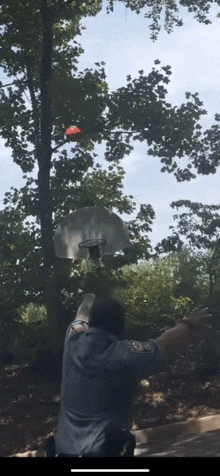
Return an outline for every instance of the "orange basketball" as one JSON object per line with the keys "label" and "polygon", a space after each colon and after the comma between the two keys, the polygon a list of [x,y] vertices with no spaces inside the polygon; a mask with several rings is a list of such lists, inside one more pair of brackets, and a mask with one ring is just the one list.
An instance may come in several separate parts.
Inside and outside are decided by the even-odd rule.
{"label": "orange basketball", "polygon": [[80,141],[82,138],[82,130],[76,126],[70,126],[66,131],[65,133],[67,137],[68,140],[73,141]]}

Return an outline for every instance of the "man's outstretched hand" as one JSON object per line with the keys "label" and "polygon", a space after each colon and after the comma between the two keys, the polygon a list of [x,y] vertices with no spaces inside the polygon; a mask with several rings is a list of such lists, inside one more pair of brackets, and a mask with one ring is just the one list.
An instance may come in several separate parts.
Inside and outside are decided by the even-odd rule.
{"label": "man's outstretched hand", "polygon": [[194,344],[198,344],[202,343],[207,342],[211,343],[213,338],[213,330],[212,326],[213,322],[212,315],[207,307],[200,310],[195,310],[193,313],[186,317],[179,323],[174,327],[169,329],[162,334],[156,341],[159,347],[161,347],[165,352],[166,358],[170,359],[174,359],[180,354],[186,350],[189,345]]}
{"label": "man's outstretched hand", "polygon": [[192,326],[191,327],[195,329],[195,330],[202,325],[208,327],[212,327],[212,315],[207,307],[200,310],[196,310],[191,314],[188,316],[183,318],[182,322],[185,322]]}
{"label": "man's outstretched hand", "polygon": [[212,314],[210,313],[209,308],[204,308],[199,310],[195,310],[193,313],[188,316],[183,318],[182,322],[188,325],[193,333],[195,334],[195,339],[197,342],[201,340],[204,340],[211,337],[212,332],[213,320]]}

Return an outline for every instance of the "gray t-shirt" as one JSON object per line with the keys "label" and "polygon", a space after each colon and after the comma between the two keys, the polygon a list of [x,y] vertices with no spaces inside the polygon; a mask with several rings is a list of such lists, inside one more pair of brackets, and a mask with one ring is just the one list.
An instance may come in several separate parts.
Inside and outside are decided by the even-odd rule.
{"label": "gray t-shirt", "polygon": [[153,340],[144,342],[124,340],[99,328],[91,327],[81,321],[73,321],[66,332],[63,360],[61,398],[61,408],[55,441],[57,453],[62,453],[76,455],[85,455],[98,452],[104,443],[106,431],[123,429],[128,430],[132,409],[132,403],[135,390],[140,380],[146,378],[151,374],[158,372],[162,356],[162,352]]}

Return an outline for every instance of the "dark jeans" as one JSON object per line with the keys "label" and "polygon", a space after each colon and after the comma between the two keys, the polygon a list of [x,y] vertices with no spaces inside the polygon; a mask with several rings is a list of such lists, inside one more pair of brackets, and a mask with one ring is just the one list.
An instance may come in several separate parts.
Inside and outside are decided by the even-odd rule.
{"label": "dark jeans", "polygon": [[109,457],[133,457],[136,443],[135,438],[130,432],[123,430],[120,431],[113,431],[106,433],[105,442],[102,448],[98,451],[99,452],[82,455],[66,454],[62,453],[56,454],[55,444],[52,436],[47,440],[46,447],[47,457]]}

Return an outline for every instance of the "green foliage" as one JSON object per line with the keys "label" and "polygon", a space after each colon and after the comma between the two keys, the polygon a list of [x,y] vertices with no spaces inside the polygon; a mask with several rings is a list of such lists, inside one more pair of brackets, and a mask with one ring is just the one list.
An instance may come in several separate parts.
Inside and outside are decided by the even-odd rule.
{"label": "green foliage", "polygon": [[15,323],[17,316],[17,310],[22,304],[38,300],[42,293],[42,257],[40,251],[38,231],[32,223],[27,223],[24,227],[25,218],[25,214],[20,210],[8,207],[1,213],[0,222],[0,293],[1,306],[0,327],[0,356],[9,349],[17,331],[17,327]]}
{"label": "green foliage", "polygon": [[107,169],[103,169],[98,163],[92,169],[88,170],[91,159],[90,154],[83,151],[79,151],[74,161],[65,154],[59,160],[55,165],[55,170],[51,182],[51,186],[54,199],[54,208],[56,211],[56,224],[61,218],[77,208],[92,206],[103,206],[111,210],[116,209],[120,212],[129,214],[135,210],[135,204],[132,200],[133,196],[127,196],[123,195],[123,180],[125,172],[117,163],[109,165]]}
{"label": "green foliage", "polygon": [[[207,304],[211,306],[213,310],[218,311],[218,304],[220,297],[220,265],[219,261],[220,253],[220,224],[219,205],[205,205],[201,203],[193,202],[186,200],[180,200],[171,204],[172,208],[185,208],[185,212],[174,215],[174,219],[178,224],[175,226],[171,226],[172,234],[160,242],[156,247],[156,251],[158,255],[172,251],[176,251],[181,252],[186,244],[193,252],[197,257],[196,259],[201,262],[200,270],[201,280],[205,275],[208,277],[209,287]],[[191,284],[188,285],[192,287],[193,283],[193,278]]]}
{"label": "green foliage", "polygon": [[176,320],[190,313],[196,307],[202,305],[207,298],[209,286],[208,283],[208,277],[204,272],[201,276],[201,262],[196,255],[191,254],[185,250],[180,254],[175,253],[166,258],[162,258],[142,263],[122,267],[118,275],[120,279],[125,287],[115,291],[117,297],[123,297],[127,311],[127,329],[132,332],[140,338],[153,326],[173,326]]}
{"label": "green foliage", "polygon": [[[203,149],[202,128],[199,122],[202,115],[206,114],[206,112],[202,107],[203,103],[199,98],[197,93],[194,94],[186,93],[187,102],[178,107],[171,108],[170,111],[169,120],[165,122],[163,126],[164,134],[163,140],[156,143],[154,142],[152,146],[148,151],[150,155],[158,157],[163,165],[160,171],[174,174],[178,182],[188,181],[196,177],[196,172],[201,173],[196,158],[198,155],[199,151]],[[187,160],[188,164],[182,168],[180,160],[183,159]],[[203,158],[201,157],[200,162],[200,166],[203,167]]]}
{"label": "green foliage", "polygon": [[37,352],[40,351],[50,349],[52,346],[51,332],[48,325],[46,308],[43,306],[37,305],[33,303],[29,303],[28,305],[23,305],[18,310],[18,317],[16,321],[16,333],[11,349],[15,356],[16,361],[23,362],[33,363],[37,357]]}
{"label": "green foliage", "polygon": [[47,317],[46,310],[45,306],[43,306],[37,305],[33,303],[29,303],[28,305],[24,306],[25,305],[22,306],[18,309],[18,313],[20,317],[20,322],[27,325],[36,324],[38,324],[45,325]]}
{"label": "green foliage", "polygon": [[[201,203],[193,202],[186,200],[179,200],[179,201],[171,203],[171,207],[178,210],[184,207],[187,211],[181,214],[174,215],[174,218],[177,222],[178,233],[186,238],[190,246],[196,249],[207,249],[214,250],[220,238],[220,216],[218,212],[220,208],[220,205],[205,205]],[[170,228],[174,230],[174,227]]]}
{"label": "green foliage", "polygon": [[121,288],[114,288],[114,297],[124,302],[126,310],[126,321],[125,336],[129,338],[134,338],[142,340],[150,337],[149,333],[154,327],[158,328],[168,323],[168,326],[172,321],[170,314],[171,305],[170,298],[170,281],[163,281],[159,268],[157,266],[157,272],[153,276],[151,264],[147,263],[139,265],[125,265],[118,273],[118,279],[122,284]]}
{"label": "green foliage", "polygon": [[107,258],[101,263],[97,262],[92,264],[88,259],[84,261],[79,264],[80,282],[81,290],[85,293],[93,293],[97,296],[101,297],[106,296],[111,296],[114,292],[115,289],[119,289],[123,288],[123,284],[118,278],[118,274],[117,270],[113,272]]}
{"label": "green foliage", "polygon": [[122,273],[121,278],[126,281],[128,287],[125,292],[125,302],[129,309],[128,322],[131,320],[139,324],[150,323],[148,324],[161,323],[171,319],[171,304],[170,297],[172,286],[172,282],[169,269],[160,262],[159,261],[152,264],[139,264],[132,269],[128,266],[122,269]]}
{"label": "green foliage", "polygon": [[[37,295],[40,290],[40,267],[41,261],[40,247],[37,238],[37,232],[36,227],[31,223],[27,223],[24,227],[25,216],[21,211],[8,207],[4,211],[1,217],[0,226],[0,274],[1,278],[0,287],[1,299],[2,307],[5,303],[10,308],[15,309],[26,301],[25,296],[27,300]],[[37,273],[32,273],[35,267]]]}
{"label": "green foliage", "polygon": [[[126,87],[120,88],[111,94],[108,101],[109,111],[107,117],[107,124],[113,131],[117,126],[117,135],[111,136],[111,140],[107,139],[106,153],[105,156],[107,160],[112,160],[116,153],[130,153],[130,139],[146,142],[150,147],[147,151],[148,155],[159,157],[163,166],[161,170],[163,172],[173,173],[179,181],[195,178],[196,175],[190,171],[191,165],[184,169],[178,166],[176,159],[190,156],[191,153],[196,153],[201,145],[200,142],[200,133],[198,132],[201,128],[199,121],[202,115],[207,113],[202,107],[202,103],[197,94],[186,93],[187,102],[178,107],[173,106],[166,101],[167,90],[164,86],[170,82],[171,70],[171,66],[164,66],[159,69],[154,67],[150,73],[146,76],[143,71],[139,71],[139,78],[133,79],[128,75]],[[122,129],[129,131],[123,145],[120,144],[124,132],[119,132]],[[116,137],[120,141],[118,146],[114,145]],[[160,61],[156,60],[154,65],[159,65]],[[117,155],[118,159],[122,156]]]}
{"label": "green foliage", "polygon": [[205,257],[194,252],[189,248],[185,247],[181,252],[171,254],[168,259],[173,269],[172,273],[173,277],[173,294],[174,298],[186,298],[191,300],[194,305],[201,304],[207,298],[209,291],[209,283]]}
{"label": "green foliage", "polygon": [[184,315],[188,315],[192,311],[195,306],[193,299],[187,296],[181,296],[177,298],[171,296],[171,300],[174,317],[177,319],[183,317]]}
{"label": "green foliage", "polygon": [[[151,37],[154,42],[156,40],[163,25],[168,34],[173,31],[174,27],[179,27],[183,25],[184,21],[181,17],[183,8],[187,9],[189,13],[193,14],[195,19],[201,23],[210,24],[211,22],[208,15],[212,5],[219,5],[219,1],[212,0],[208,1],[204,0],[193,0],[195,1],[183,0],[176,1],[164,0],[117,0],[125,5],[125,7],[130,9],[138,14],[140,14],[142,10],[147,11],[144,17],[151,21],[149,28],[151,32]],[[114,5],[116,0],[108,0],[107,5],[107,14],[114,10]],[[165,23],[162,25],[162,21]]]}

